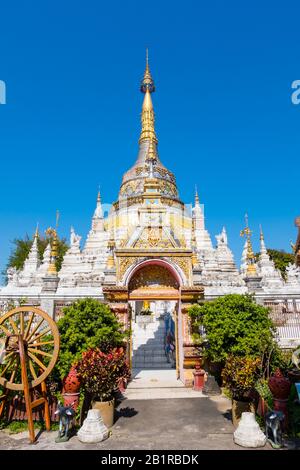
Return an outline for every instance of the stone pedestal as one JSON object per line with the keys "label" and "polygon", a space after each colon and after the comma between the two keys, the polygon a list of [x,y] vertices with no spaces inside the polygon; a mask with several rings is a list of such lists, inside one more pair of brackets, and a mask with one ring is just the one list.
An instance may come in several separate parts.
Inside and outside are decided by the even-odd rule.
{"label": "stone pedestal", "polygon": [[95,409],[92,409],[88,411],[87,417],[84,421],[82,426],[77,434],[78,438],[81,442],[88,443],[97,443],[102,441],[108,438],[109,432],[104,424],[99,410]]}
{"label": "stone pedestal", "polygon": [[219,386],[214,376],[209,375],[208,374],[207,379],[204,384],[203,391],[202,389],[203,394],[210,396],[220,395],[221,393],[220,387]]}
{"label": "stone pedestal", "polygon": [[255,419],[255,414],[250,412],[243,412],[238,426],[233,435],[234,442],[238,445],[251,448],[262,447],[266,444],[267,439],[265,435],[261,430],[258,424]]}
{"label": "stone pedestal", "polygon": [[258,276],[247,276],[244,280],[246,284],[249,291],[250,292],[255,292],[263,288],[261,286],[262,277]]}
{"label": "stone pedestal", "polygon": [[55,293],[57,289],[60,278],[56,275],[50,275],[50,274],[42,278],[43,285],[42,288],[42,293],[46,292],[49,293]]}

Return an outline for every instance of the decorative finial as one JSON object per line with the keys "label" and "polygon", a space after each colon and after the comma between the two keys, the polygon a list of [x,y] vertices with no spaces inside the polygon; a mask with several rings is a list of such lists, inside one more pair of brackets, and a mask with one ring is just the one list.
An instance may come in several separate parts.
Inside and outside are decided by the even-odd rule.
{"label": "decorative finial", "polygon": [[98,186],[98,190],[97,199],[97,203],[101,203],[100,187],[100,186],[99,184]]}
{"label": "decorative finial", "polygon": [[262,228],[262,225],[261,224],[259,225],[260,229],[260,240],[264,240],[264,236]]}
{"label": "decorative finial", "polygon": [[155,123],[155,119],[151,95],[155,90],[154,82],[151,75],[148,60],[148,49],[146,52],[146,67],[143,79],[142,79],[140,88],[141,92],[145,94],[144,101],[143,101],[141,118],[142,128],[140,136],[139,143],[141,143],[145,141],[152,140],[155,145],[158,141],[156,136],[154,124]]}
{"label": "decorative finial", "polygon": [[148,47],[146,50],[146,66],[143,79],[142,80],[140,89],[142,93],[146,93],[147,91],[150,93],[154,92],[155,91],[155,87],[154,82],[152,78],[149,66],[148,51]]}
{"label": "decorative finial", "polygon": [[59,210],[57,210],[56,213],[56,228],[57,230],[58,226],[60,214]]}
{"label": "decorative finial", "polygon": [[247,274],[251,276],[255,276],[256,274],[255,256],[253,250],[251,240],[252,232],[249,227],[248,224],[248,215],[246,212],[245,217],[245,228],[240,232],[240,236],[245,236],[247,240]]}
{"label": "decorative finial", "polygon": [[37,222],[36,228],[34,236],[34,238],[38,238],[39,234],[39,222]]}
{"label": "decorative finial", "polygon": [[195,185],[195,205],[199,205],[200,201],[199,203],[199,198],[198,194],[197,185]]}
{"label": "decorative finial", "polygon": [[59,216],[59,211],[56,211],[56,229],[49,227],[45,232],[51,239],[51,246],[50,263],[48,269],[48,273],[52,275],[57,275],[56,262],[58,254],[58,242],[57,231]]}

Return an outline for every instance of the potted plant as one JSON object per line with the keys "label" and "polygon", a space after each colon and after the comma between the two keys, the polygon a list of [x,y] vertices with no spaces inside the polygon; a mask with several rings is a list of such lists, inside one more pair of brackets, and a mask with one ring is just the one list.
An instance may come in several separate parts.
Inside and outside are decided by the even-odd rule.
{"label": "potted plant", "polygon": [[98,348],[92,348],[82,354],[82,359],[75,365],[78,372],[87,401],[93,408],[99,409],[104,423],[109,429],[114,423],[114,394],[118,389],[121,379],[125,380],[130,376],[128,366],[126,360],[126,355],[123,347],[116,347],[107,352],[103,352]]}
{"label": "potted plant", "polygon": [[277,368],[274,374],[269,377],[268,384],[270,389],[273,396],[274,404],[274,410],[278,411],[282,411],[285,417],[284,422],[284,428],[287,429],[288,425],[288,410],[287,406],[288,404],[288,400],[291,388],[291,383],[289,379],[285,377],[281,369]]}
{"label": "potted plant", "polygon": [[223,385],[229,390],[232,400],[232,420],[235,427],[238,425],[242,412],[255,412],[254,397],[255,399],[255,384],[259,376],[260,368],[260,359],[258,358],[228,356],[226,363],[221,375],[222,377]]}

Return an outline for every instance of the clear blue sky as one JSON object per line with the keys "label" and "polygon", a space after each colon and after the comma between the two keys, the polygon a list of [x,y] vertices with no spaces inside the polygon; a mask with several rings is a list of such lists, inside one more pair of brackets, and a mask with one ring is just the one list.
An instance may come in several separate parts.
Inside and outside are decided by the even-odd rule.
{"label": "clear blue sky", "polygon": [[38,220],[42,230],[55,223],[55,210],[61,210],[60,234],[68,236],[71,223],[84,239],[89,229],[99,183],[104,203],[116,200],[122,174],[136,159],[142,98],[139,83],[144,70],[145,47],[150,48],[150,63],[157,90],[153,97],[160,156],[164,164],[176,174],[181,198],[190,204],[197,183],[201,202],[205,204],[206,224],[212,236],[221,231],[223,224],[227,227],[230,244],[239,263],[243,242],[238,233],[244,224],[244,212],[248,211],[250,224],[254,232],[254,247],[258,247],[259,222],[263,226],[268,247],[289,250],[289,241],[296,238],[295,216],[300,215],[299,196],[300,106],[291,104],[291,83],[300,77],[299,45],[300,41],[300,8],[298,2],[236,1],[115,1],[70,0],[11,1],[1,3],[0,54],[0,78],[7,84],[7,105],[0,105],[0,211],[0,270],[5,266],[13,238],[33,233]]}

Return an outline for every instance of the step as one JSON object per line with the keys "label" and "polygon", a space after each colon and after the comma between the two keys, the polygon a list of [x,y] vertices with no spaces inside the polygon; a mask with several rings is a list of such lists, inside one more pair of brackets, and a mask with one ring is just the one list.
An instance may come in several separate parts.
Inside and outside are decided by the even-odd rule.
{"label": "step", "polygon": [[141,357],[142,358],[147,358],[160,357],[161,359],[166,358],[165,352],[163,351],[157,351],[149,352],[149,351],[145,353],[144,351],[136,350],[138,351],[133,351],[133,358]]}
{"label": "step", "polygon": [[172,369],[172,368],[171,364],[167,363],[160,363],[150,364],[138,363],[134,363],[131,365],[135,368],[140,369],[162,369]]}
{"label": "step", "polygon": [[143,342],[138,341],[133,343],[133,348],[141,347],[145,347],[148,349],[155,349],[163,348],[164,346],[164,342],[160,341],[154,341],[155,340],[151,341]]}
{"label": "step", "polygon": [[200,392],[195,391],[189,388],[182,387],[178,388],[157,387],[155,388],[138,389],[136,388],[126,389],[124,396],[128,399],[132,400],[157,399],[187,398],[208,398]]}

